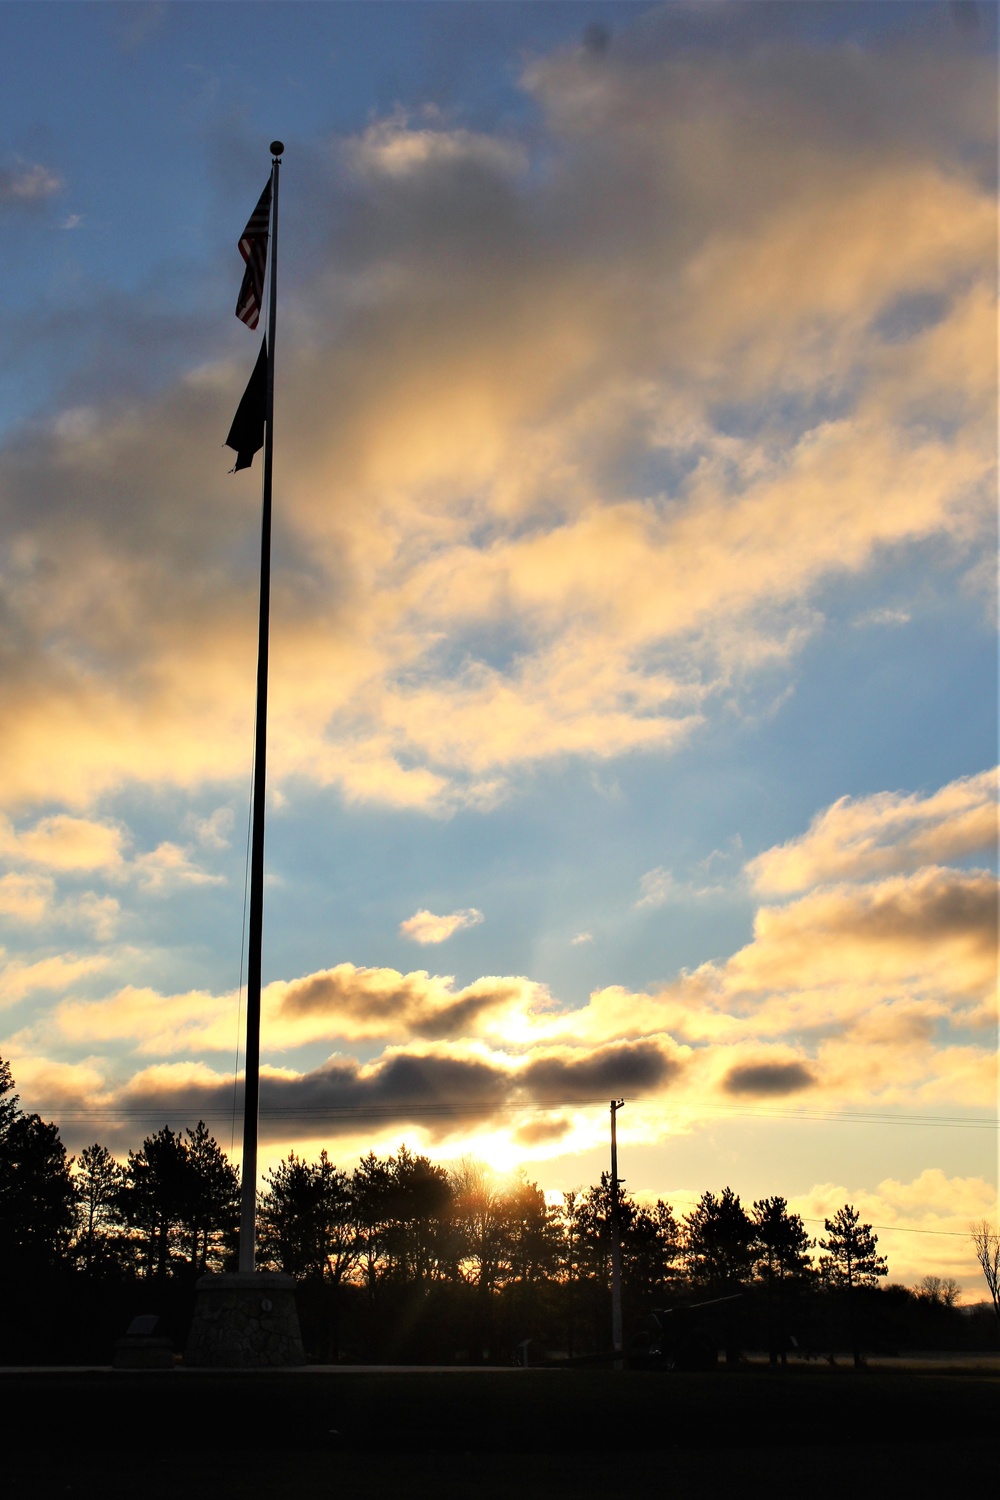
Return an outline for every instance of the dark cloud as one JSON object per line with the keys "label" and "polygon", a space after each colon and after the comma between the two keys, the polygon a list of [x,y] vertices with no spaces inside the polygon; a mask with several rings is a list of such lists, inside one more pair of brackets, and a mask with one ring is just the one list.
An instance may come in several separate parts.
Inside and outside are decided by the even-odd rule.
{"label": "dark cloud", "polygon": [[737,1096],[746,1095],[781,1097],[816,1085],[817,1079],[806,1066],[800,1063],[763,1063],[736,1066],[730,1070],[723,1082],[724,1091]]}
{"label": "dark cloud", "polygon": [[[437,1053],[390,1052],[368,1068],[351,1058],[334,1057],[315,1070],[295,1077],[261,1076],[260,1131],[262,1141],[335,1138],[415,1123],[437,1141],[536,1104],[598,1100],[620,1093],[635,1095],[660,1088],[677,1076],[681,1066],[650,1040],[604,1047],[582,1058],[560,1054],[539,1057],[523,1068],[510,1068],[477,1058]],[[145,1135],[167,1124],[177,1130],[204,1119],[222,1141],[233,1119],[233,1085],[224,1079],[173,1081],[162,1077],[153,1082],[143,1079],[100,1108],[82,1095],[49,1098],[43,1111],[59,1125],[70,1148],[76,1150],[97,1137],[117,1152],[137,1145]],[[533,1141],[560,1135],[566,1127],[565,1121],[537,1120],[522,1128]],[[243,1102],[238,1098],[237,1137]]]}
{"label": "dark cloud", "polygon": [[528,1097],[555,1101],[599,1095],[630,1094],[662,1087],[676,1079],[683,1067],[679,1059],[668,1056],[655,1041],[641,1040],[608,1046],[582,1057],[561,1055],[538,1058],[523,1069],[520,1075],[522,1090]]}
{"label": "dark cloud", "polygon": [[989,955],[997,952],[997,909],[995,885],[991,878],[975,871],[932,870],[925,875],[906,882],[895,882],[878,892],[864,911],[853,911],[846,905],[838,920],[830,923],[831,934],[839,927],[856,939],[878,944],[919,943],[933,946],[958,939]]}
{"label": "dark cloud", "polygon": [[518,1127],[514,1133],[514,1140],[519,1144],[527,1146],[558,1140],[570,1129],[571,1121],[562,1115],[554,1118],[546,1118],[528,1122]]}

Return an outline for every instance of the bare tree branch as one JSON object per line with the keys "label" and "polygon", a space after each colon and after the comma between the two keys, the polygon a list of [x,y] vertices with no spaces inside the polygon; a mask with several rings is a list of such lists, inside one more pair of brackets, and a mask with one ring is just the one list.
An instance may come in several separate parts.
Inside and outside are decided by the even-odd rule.
{"label": "bare tree branch", "polygon": [[1000,1231],[985,1218],[971,1226],[971,1236],[977,1259],[980,1265],[992,1299],[995,1313],[1000,1325]]}

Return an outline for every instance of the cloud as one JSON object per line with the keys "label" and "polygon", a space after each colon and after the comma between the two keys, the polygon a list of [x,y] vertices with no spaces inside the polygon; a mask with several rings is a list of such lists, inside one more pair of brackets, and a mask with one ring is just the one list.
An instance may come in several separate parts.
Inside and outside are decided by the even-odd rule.
{"label": "cloud", "polygon": [[[595,1089],[600,1097],[640,1085],[655,1092],[668,1087],[679,1070],[678,1061],[651,1041],[601,1048],[584,1060],[559,1050],[514,1063],[498,1054],[477,1054],[440,1046],[432,1050],[388,1050],[370,1064],[336,1055],[307,1073],[261,1067],[261,1141],[285,1140],[291,1128],[297,1136],[333,1138],[398,1130],[405,1125],[416,1125],[429,1139],[444,1141],[490,1125],[518,1128],[526,1122],[518,1116],[538,1104],[574,1099],[591,1104]],[[31,1072],[32,1096],[47,1113],[65,1121],[64,1135],[71,1143],[93,1131],[93,1122],[123,1119],[103,1133],[117,1145],[168,1122],[176,1125],[202,1118],[211,1123],[232,1117],[233,1078],[197,1062],[158,1064],[137,1073],[124,1085],[79,1090],[72,1078],[62,1085],[55,1070],[36,1062]],[[41,1099],[42,1079],[49,1085]]]}
{"label": "cloud", "polygon": [[58,917],[62,922],[80,925],[91,929],[96,940],[103,943],[111,940],[117,932],[121,917],[121,903],[114,897],[93,892],[85,892],[80,895],[63,902],[59,908]]}
{"label": "cloud", "polygon": [[[996,144],[993,60],[952,55],[918,35],[880,49],[802,46],[776,34],[766,6],[703,23],[768,37],[767,46],[675,47],[655,14],[599,52],[580,46],[528,63],[521,79],[531,127],[473,132],[432,113],[375,119],[304,168],[314,269],[289,286],[281,388],[289,425],[274,557],[271,785],[333,786],[344,799],[436,812],[495,806],[533,766],[582,760],[607,780],[620,757],[673,754],[719,716],[782,700],[804,646],[824,629],[824,591],[847,580],[861,620],[890,622],[882,579],[897,562],[949,580],[994,549],[996,192],[983,162]],[[225,474],[218,447],[247,374],[240,357],[206,362],[144,394],[121,375],[81,382],[64,410],[13,433],[0,447],[0,795],[18,822],[0,827],[11,869],[0,896],[22,920],[80,920],[106,936],[122,914],[114,897],[75,890],[92,873],[156,894],[214,883],[209,852],[224,848],[253,721],[257,481]],[[809,1079],[810,1101],[988,1099],[995,887],[987,872],[945,868],[988,844],[992,783],[984,772],[937,791],[842,799],[797,838],[750,861],[748,877],[762,902],[750,943],[640,994],[609,985],[569,1011],[526,976],[487,976],[461,987],[450,977],[341,964],[267,986],[264,1046],[280,1049],[355,1040],[389,1049],[364,1065],[339,1061],[314,1089],[396,1110],[406,1090],[446,1075],[491,1088],[539,1060],[539,1090],[669,1087],[672,1110]],[[145,986],[152,959],[136,954],[95,1001],[85,958],[31,951],[4,972],[8,1003],[50,987],[54,1009],[34,1014],[34,1044],[171,1057],[174,1072],[142,1075],[149,1091],[225,1089],[199,1057],[231,1050],[237,997]],[[105,795],[180,789],[227,804],[148,852],[98,812]],[[129,299],[99,314],[119,372],[160,341]],[[661,865],[643,875],[639,906],[693,893]],[[414,941],[443,940],[474,912],[410,917]],[[648,1129],[663,1136],[667,1115],[650,1108]]]}
{"label": "cloud", "polygon": [[668,900],[674,888],[675,883],[671,872],[663,867],[657,867],[642,876],[639,883],[642,894],[640,898],[635,904],[637,908],[662,905]]}
{"label": "cloud", "polygon": [[450,938],[455,932],[480,924],[485,920],[482,912],[470,907],[445,916],[438,916],[425,909],[420,910],[400,924],[400,934],[420,944],[438,944]]}
{"label": "cloud", "polygon": [[867,612],[859,617],[853,622],[857,628],[861,628],[870,625],[880,625],[899,626],[909,623],[912,617],[911,613],[907,609],[888,607],[880,607]]}
{"label": "cloud", "polygon": [[518,1144],[530,1147],[538,1145],[550,1145],[564,1138],[571,1127],[572,1121],[567,1116],[555,1116],[536,1120],[528,1120],[518,1126],[514,1132],[514,1139]]}
{"label": "cloud", "polygon": [[354,171],[365,177],[409,178],[443,168],[447,171],[478,166],[488,173],[498,172],[516,174],[527,169],[527,155],[520,143],[459,128],[430,128],[426,126],[411,126],[405,113],[398,110],[391,117],[372,123],[361,136],[348,141],[344,151],[345,159]]}
{"label": "cloud", "polygon": [[42,819],[30,828],[17,832],[7,819],[0,817],[0,855],[7,859],[35,865],[62,873],[101,871],[113,876],[121,874],[124,864],[124,850],[128,837],[122,826],[64,814],[56,814]]}
{"label": "cloud", "polygon": [[484,977],[456,992],[453,979],[415,971],[404,975],[392,969],[364,969],[345,963],[286,985],[279,997],[275,986],[275,1023],[279,1029],[296,1028],[290,1034],[310,1033],[330,1037],[459,1037],[484,1031],[506,1033],[515,1015],[546,1008],[551,1002],[544,987],[518,977]]}
{"label": "cloud", "polygon": [[[364,968],[345,963],[290,981],[273,981],[262,992],[262,1034],[265,1046],[279,1049],[341,1039],[389,1041],[493,1036],[513,1049],[528,1038],[534,1019],[553,1008],[546,987],[521,977],[483,977],[456,991],[453,978],[416,971],[404,974],[390,968]],[[38,1041],[127,1042],[142,1055],[172,1055],[234,1050],[238,1004],[236,993],[216,995],[198,989],[168,996],[145,986],[128,985],[100,999],[63,997],[46,1020]]]}
{"label": "cloud", "polygon": [[[921,41],[871,57],[852,45],[811,50],[780,40],[746,53],[672,52],[651,22],[595,58],[579,47],[529,64],[520,84],[541,111],[530,133],[470,132],[439,117],[392,115],[333,145],[305,188],[316,207],[316,273],[289,291],[283,387],[289,422],[282,519],[275,550],[272,780],[337,786],[344,798],[439,811],[495,805],[529,766],[573,756],[598,764],[631,754],[671,754],[715,714],[785,672],[822,622],[815,598],[832,577],[865,577],[889,551],[947,539],[948,568],[974,556],[993,519],[995,203],[967,165],[993,143],[994,80],[986,59],[945,55]],[[225,473],[218,448],[246,373],[236,363],[214,362],[145,397],[121,379],[86,399],[86,411],[20,432],[0,452],[0,506],[10,555],[0,578],[12,648],[0,660],[0,788],[8,803],[88,808],[99,795],[134,783],[200,789],[242,774],[253,711],[254,485]],[[911,297],[932,299],[931,322],[890,338],[884,318]],[[150,335],[131,310],[118,329],[124,370]]]}
{"label": "cloud", "polygon": [[133,867],[137,873],[140,885],[146,890],[155,894],[163,894],[180,887],[223,884],[225,877],[208,872],[196,864],[184,849],[169,841],[164,841],[151,851],[136,858]]}
{"label": "cloud", "polygon": [[[724,960],[706,964],[642,995],[616,985],[593,992],[587,1004],[568,1013],[555,1007],[528,1017],[533,1035],[549,1043],[572,1038],[579,1044],[664,1034],[689,1049],[683,1080],[672,1096],[673,1120],[680,1108],[696,1121],[701,1098],[788,1095],[803,1090],[837,1108],[859,1101],[990,1108],[995,1090],[995,1035],[997,960],[997,884],[992,873],[930,865],[877,880],[821,884],[781,906],[763,906],[755,914],[753,940]],[[890,865],[909,864],[917,851],[963,853],[976,825],[968,810],[978,808],[991,778],[967,778],[929,799],[873,798],[867,808],[899,816],[902,851],[885,840]],[[853,851],[853,866],[864,873],[873,862]],[[827,860],[812,873],[827,874]],[[826,827],[824,814],[812,827]]]}
{"label": "cloud", "polygon": [[43,923],[88,928],[101,942],[110,939],[116,931],[120,914],[120,904],[115,898],[86,892],[60,900],[57,896],[56,881],[49,876],[11,872],[0,878],[0,916],[11,918],[18,923],[37,926]]}
{"label": "cloud", "polygon": [[65,955],[55,955],[31,962],[19,959],[5,961],[0,968],[0,1006],[9,1006],[38,991],[56,991],[70,987],[80,979],[100,971],[106,966],[107,958],[99,955],[80,957]]}
{"label": "cloud", "polygon": [[0,877],[0,914],[15,918],[21,922],[36,923],[41,922],[49,916],[55,891],[55,882],[49,877],[33,875],[22,875],[12,872]]}
{"label": "cloud", "polygon": [[781,1097],[813,1087],[817,1081],[814,1074],[800,1063],[750,1062],[730,1069],[723,1081],[723,1088],[726,1092],[737,1096],[741,1095]]}
{"label": "cloud", "polygon": [[733,986],[756,991],[793,984],[807,973],[814,984],[853,976],[859,981],[891,983],[909,977],[950,981],[949,988],[970,993],[990,983],[996,972],[996,881],[988,872],[953,870],[931,866],[908,876],[896,876],[865,886],[838,885],[817,890],[784,907],[763,907],[755,915],[755,941],[728,960],[727,971]]}
{"label": "cloud", "polygon": [[[671,900],[689,900],[720,894],[725,888],[719,885],[697,887],[689,882],[678,882],[666,867],[656,867],[642,876],[639,883],[643,895],[634,903],[637,910],[662,905]],[[707,868],[726,856],[719,851],[714,851],[702,865]]]}
{"label": "cloud", "polygon": [[[638,996],[616,986],[594,992],[585,1012],[574,1012],[572,1024],[585,1035],[633,1034],[666,1028],[688,1041],[719,1043],[750,1036],[819,1035],[827,1028],[839,1029],[876,1013],[901,1015],[900,1006],[924,1014],[935,1028],[946,1016],[958,1027],[990,1025],[996,977],[996,882],[992,874],[932,868],[868,885],[824,887],[782,907],[763,907],[755,915],[753,940],[724,961],[704,964],[652,993]],[[568,1021],[556,1014],[544,1024],[552,1035]]]}
{"label": "cloud", "polygon": [[26,207],[37,206],[62,190],[63,180],[50,169],[38,163],[30,164],[24,163],[12,168],[0,168],[0,205],[10,205]]}
{"label": "cloud", "polygon": [[[991,1110],[995,1099],[996,881],[988,872],[930,865],[875,880],[826,884],[756,914],[753,940],[725,959],[702,965],[645,994],[614,986],[596,991],[578,1008],[561,1007],[543,986],[519,976],[487,976],[459,989],[449,976],[342,965],[266,986],[263,996],[265,1134],[271,1145],[336,1137],[350,1146],[395,1139],[479,1148],[498,1161],[524,1151],[537,1158],[592,1149],[602,1138],[592,1103],[621,1093],[632,1105],[629,1128],[636,1143],[659,1144],[666,1133],[694,1131],[720,1109],[747,1107],[747,1101],[826,1109]],[[238,997],[195,991],[173,995],[128,985],[98,1000],[71,996],[101,965],[69,954],[28,963],[14,959],[0,976],[0,995],[8,1005],[45,988],[61,996],[49,1011],[5,1042],[5,1053],[32,1056],[49,1049],[84,1048],[96,1066],[95,1050],[161,1059],[120,1082],[107,1081],[88,1099],[59,1096],[85,1122],[88,1110],[123,1111],[132,1131],[183,1118],[222,1119],[231,1107],[231,1077],[204,1064],[206,1053],[233,1054]],[[284,1049],[353,1040],[377,1048],[365,1062],[337,1053],[320,1066],[276,1067],[273,1059]],[[963,782],[956,804],[960,816],[973,794]]]}
{"label": "cloud", "polygon": [[880,1252],[888,1256],[890,1280],[916,1287],[925,1275],[954,1276],[962,1285],[964,1302],[981,1302],[985,1288],[974,1259],[968,1231],[969,1223],[984,1216],[995,1220],[997,1213],[996,1185],[976,1176],[949,1177],[939,1168],[927,1168],[908,1183],[886,1177],[874,1189],[830,1183],[818,1184],[808,1192],[789,1199],[789,1208],[805,1217],[810,1234],[824,1238],[823,1219],[831,1218],[842,1205],[850,1202],[859,1212],[863,1221],[876,1225]]}
{"label": "cloud", "polygon": [[[518,1075],[535,1096],[558,1103],[568,1091],[600,1094],[617,1085],[636,1098],[655,1095],[669,1082],[673,1125],[698,1121],[705,1105],[743,1097],[782,1098],[808,1091],[810,1100],[841,1109],[856,1102],[989,1108],[995,1083],[996,880],[989,872],[926,865],[910,873],[819,886],[781,905],[763,905],[755,914],[753,939],[735,952],[639,995],[617,985],[595,990],[583,1006],[561,1006],[545,987],[523,976],[486,976],[458,989],[452,977],[344,964],[266,986],[262,998],[264,1047],[274,1052],[323,1042],[360,1041],[382,1045],[381,1060],[408,1055],[472,1058]],[[195,991],[174,996],[128,985],[100,1000],[63,996],[36,1029],[36,1046],[126,1043],[139,1055],[178,1056],[232,1051],[237,997]],[[976,777],[911,805],[896,795],[885,805],[922,810],[921,828],[943,839],[945,823],[927,810],[952,806],[960,823],[977,800]],[[71,954],[50,969],[11,965],[4,983],[14,999],[39,982],[70,988],[77,976]],[[653,1110],[644,1129],[662,1132],[665,1117]]]}
{"label": "cloud", "polygon": [[887,792],[856,800],[845,796],[817,816],[806,833],[751,859],[745,868],[753,886],[760,892],[780,895],[799,891],[830,881],[871,877],[959,858],[995,847],[997,838],[996,773],[995,769],[954,781],[928,796]]}
{"label": "cloud", "polygon": [[[0,856],[12,863],[40,867],[62,877],[91,873],[119,883],[133,878],[146,891],[159,894],[184,886],[224,883],[224,877],[207,872],[192,859],[190,851],[168,840],[148,851],[131,855],[132,835],[121,824],[58,813],[44,818],[32,826],[19,830],[0,814]],[[229,847],[225,834],[232,822],[232,810],[222,807],[205,820],[190,816],[185,821],[204,848],[216,850]],[[75,903],[63,902],[59,909],[65,914]],[[91,892],[85,900],[94,902],[98,898]],[[79,897],[74,908],[81,910]],[[106,915],[112,910],[105,904]]]}
{"label": "cloud", "polygon": [[[93,1045],[127,1043],[140,1055],[170,1056],[179,1053],[211,1051],[235,1051],[237,1040],[237,996],[217,996],[198,990],[166,996],[146,986],[126,985],[111,995],[95,1000],[68,997],[61,999],[41,1029],[51,1046],[54,1041]],[[42,1035],[36,1040],[44,1046]]]}
{"label": "cloud", "polygon": [[235,818],[233,809],[229,806],[220,806],[204,819],[192,813],[185,816],[184,825],[204,847],[215,850],[222,850],[230,847],[230,836]]}
{"label": "cloud", "polygon": [[571,940],[571,945],[576,946],[587,944],[593,941],[593,934],[588,931],[584,931],[575,935]]}
{"label": "cloud", "polygon": [[524,1065],[521,1076],[527,1089],[545,1102],[572,1102],[573,1097],[602,1096],[617,1092],[633,1093],[655,1091],[675,1081],[685,1066],[680,1054],[666,1051],[661,1040],[646,1038],[638,1041],[611,1044],[583,1056],[578,1049],[556,1051],[550,1055],[532,1056]]}

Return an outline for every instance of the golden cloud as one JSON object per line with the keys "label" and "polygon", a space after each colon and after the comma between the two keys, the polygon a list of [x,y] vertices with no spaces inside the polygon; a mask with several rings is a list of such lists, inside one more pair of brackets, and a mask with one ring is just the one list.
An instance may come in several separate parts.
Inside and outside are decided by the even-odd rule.
{"label": "golden cloud", "polygon": [[458,1037],[494,1031],[502,1035],[518,1013],[523,1014],[551,1003],[545,988],[526,979],[513,977],[484,977],[456,992],[451,977],[429,976],[425,970],[403,974],[391,969],[364,969],[345,963],[289,984],[269,987],[267,998],[270,1034],[278,1038],[321,1038]]}
{"label": "golden cloud", "polygon": [[[523,977],[484,977],[458,990],[452,977],[341,964],[291,981],[274,981],[263,991],[263,1045],[273,1050],[344,1039],[392,1044],[368,1068],[411,1066],[402,1059],[431,1055],[516,1071],[541,1097],[549,1091],[548,1074],[588,1092],[602,1087],[602,1059],[610,1047],[623,1080],[627,1055],[639,1060],[630,1076],[633,1092],[642,1092],[642,1060],[652,1047],[650,1079],[663,1079],[662,1058],[670,1057],[671,1099],[689,1122],[698,1116],[699,1102],[744,1096],[763,1098],[804,1094],[840,1105],[863,1099],[989,1104],[994,1079],[992,1050],[981,1038],[993,1023],[997,967],[995,878],[986,872],[929,865],[874,881],[821,885],[782,906],[765,906],[756,913],[753,941],[723,962],[705,964],[651,993],[634,994],[619,986],[595,991],[585,1006],[570,1010],[555,1003],[546,988]],[[788,851],[821,878],[831,870],[894,868],[927,853],[963,853],[977,833],[989,777],[966,778],[928,798],[877,796],[855,805],[842,800],[816,818],[806,836],[753,861],[752,870],[776,868],[781,881]],[[237,998],[194,992],[169,997],[129,986],[102,1000],[62,999],[44,1021],[47,1040],[128,1042],[142,1054],[171,1055],[232,1050]],[[54,959],[31,966],[11,964],[3,982],[11,999],[33,986],[68,987],[91,970],[70,960]]]}
{"label": "golden cloud", "polygon": [[439,916],[425,909],[420,910],[400,924],[399,933],[421,944],[436,944],[447,940],[456,932],[484,922],[484,914],[475,908],[468,908],[446,915]]}
{"label": "golden cloud", "polygon": [[938,983],[957,993],[981,992],[995,982],[997,958],[996,927],[996,881],[988,872],[928,867],[910,876],[894,876],[867,886],[837,886],[818,890],[784,907],[762,907],[754,921],[755,941],[730,959],[725,970],[730,988],[752,993],[796,983],[806,973],[813,984],[849,980],[888,983],[910,977]]}
{"label": "golden cloud", "polygon": [[120,825],[100,822],[91,819],[59,814],[41,819],[32,827],[17,832],[7,818],[0,818],[0,856],[11,861],[30,864],[61,872],[98,871],[114,876],[122,870],[127,835]]}
{"label": "golden cloud", "polygon": [[98,972],[107,966],[108,959],[100,955],[77,957],[70,955],[53,955],[32,962],[18,959],[6,960],[0,968],[0,1006],[13,1005],[36,991],[59,991],[70,987],[82,978]]}
{"label": "golden cloud", "polygon": [[873,1190],[824,1182],[789,1200],[789,1208],[805,1217],[810,1234],[824,1238],[823,1221],[848,1202],[860,1212],[863,1221],[876,1225],[880,1252],[888,1256],[890,1280],[916,1287],[925,1275],[956,1278],[962,1287],[964,1302],[982,1301],[985,1289],[972,1251],[969,1224],[982,1217],[997,1218],[997,1186],[977,1177],[948,1177],[939,1168],[929,1168],[907,1183],[891,1178],[883,1179]]}
{"label": "golden cloud", "polygon": [[815,818],[806,833],[751,860],[745,868],[757,891],[780,895],[804,890],[830,881],[864,878],[951,860],[995,847],[997,838],[996,769],[954,781],[929,796],[882,793],[863,799],[842,798]]}
{"label": "golden cloud", "polygon": [[[389,968],[364,968],[344,963],[292,981],[273,981],[262,992],[262,1031],[265,1047],[280,1049],[326,1040],[382,1040],[494,1035],[512,1044],[529,1040],[533,1019],[550,1009],[553,1001],[545,987],[522,977],[483,977],[456,991],[453,978],[414,971],[404,974]],[[142,1054],[168,1055],[234,1050],[238,1005],[235,993],[217,995],[197,990],[165,996],[149,988],[128,985],[101,1000],[62,998],[47,1017],[43,1029],[50,1042],[57,1037],[69,1042],[128,1042]],[[66,968],[63,984],[70,987],[72,972]]]}
{"label": "golden cloud", "polygon": [[[967,169],[968,143],[992,142],[991,83],[970,59],[959,111],[948,88],[930,86],[950,62],[886,55],[870,73],[847,50],[828,49],[814,99],[804,85],[820,63],[778,50],[769,61],[619,55],[597,70],[575,54],[532,64],[523,81],[545,109],[546,173],[529,171],[520,142],[392,115],[341,145],[337,232],[324,269],[289,298],[274,581],[271,763],[275,785],[292,774],[339,786],[346,797],[437,810],[496,802],[521,766],[570,754],[597,759],[676,748],[747,677],[791,657],[820,625],[810,598],[829,575],[867,570],[885,549],[941,536],[970,553],[992,518],[995,204]],[[59,800],[76,810],[130,779],[193,787],[243,774],[250,742],[254,643],[253,484],[224,474],[218,447],[245,372],[222,365],[195,371],[156,399],[111,398],[18,438],[0,453],[0,499],[9,551],[0,582],[17,649],[4,654],[0,786],[10,806]],[[840,85],[866,114],[866,148],[814,101]],[[885,331],[915,295],[939,307],[927,326]],[[736,437],[717,417],[726,402],[744,411],[746,436]]]}
{"label": "golden cloud", "polygon": [[23,875],[11,872],[0,878],[0,915],[13,917],[19,921],[34,924],[42,921],[50,915],[55,889],[55,882],[49,877],[34,875]]}

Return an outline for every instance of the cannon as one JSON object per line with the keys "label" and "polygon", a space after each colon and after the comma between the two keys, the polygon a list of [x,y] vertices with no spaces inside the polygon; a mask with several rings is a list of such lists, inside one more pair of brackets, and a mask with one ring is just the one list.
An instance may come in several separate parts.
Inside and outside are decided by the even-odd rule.
{"label": "cannon", "polygon": [[647,1326],[635,1335],[628,1348],[628,1365],[633,1369],[680,1371],[706,1371],[716,1368],[721,1343],[709,1310],[722,1304],[738,1300],[743,1293],[737,1293],[728,1296],[656,1310],[649,1315]]}

